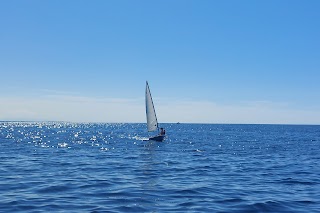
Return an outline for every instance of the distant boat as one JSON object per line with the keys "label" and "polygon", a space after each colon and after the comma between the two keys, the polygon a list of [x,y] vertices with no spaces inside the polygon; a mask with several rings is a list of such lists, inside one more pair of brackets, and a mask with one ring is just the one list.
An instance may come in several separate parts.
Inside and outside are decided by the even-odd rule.
{"label": "distant boat", "polygon": [[[157,130],[158,131],[158,135],[149,138],[149,140],[159,141],[160,142],[164,140],[165,136],[162,130],[161,132],[160,132],[156,114],[152,98],[148,82],[146,82],[146,92],[145,96],[146,108],[147,128],[149,132],[153,132]],[[161,129],[163,130],[162,127]]]}

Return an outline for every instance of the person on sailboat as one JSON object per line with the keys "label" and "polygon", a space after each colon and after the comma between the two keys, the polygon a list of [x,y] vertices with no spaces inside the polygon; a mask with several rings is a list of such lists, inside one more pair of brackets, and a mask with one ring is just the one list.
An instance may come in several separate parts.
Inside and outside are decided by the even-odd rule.
{"label": "person on sailboat", "polygon": [[164,128],[160,128],[161,132],[160,130],[160,135],[165,135],[165,131]]}

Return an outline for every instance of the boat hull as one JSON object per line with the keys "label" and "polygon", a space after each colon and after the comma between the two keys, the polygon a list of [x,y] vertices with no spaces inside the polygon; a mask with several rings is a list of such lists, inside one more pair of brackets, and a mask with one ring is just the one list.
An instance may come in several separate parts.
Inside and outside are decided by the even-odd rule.
{"label": "boat hull", "polygon": [[157,135],[159,136],[155,136],[148,139],[151,140],[161,142],[164,140],[165,136],[163,135]]}

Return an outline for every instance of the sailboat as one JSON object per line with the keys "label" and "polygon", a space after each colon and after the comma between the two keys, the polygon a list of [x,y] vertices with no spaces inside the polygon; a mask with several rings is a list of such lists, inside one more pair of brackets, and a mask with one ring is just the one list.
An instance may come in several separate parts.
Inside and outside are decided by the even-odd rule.
{"label": "sailboat", "polygon": [[165,136],[162,130],[160,135],[159,127],[155,110],[148,82],[146,82],[146,92],[145,96],[146,108],[147,127],[147,128],[149,132],[158,131],[158,135],[149,138],[149,140],[159,141],[160,142],[164,140]]}

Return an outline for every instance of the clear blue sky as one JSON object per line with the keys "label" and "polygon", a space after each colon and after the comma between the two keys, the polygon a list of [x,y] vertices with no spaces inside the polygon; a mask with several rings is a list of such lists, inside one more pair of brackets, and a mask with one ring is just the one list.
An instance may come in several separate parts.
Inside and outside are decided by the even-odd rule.
{"label": "clear blue sky", "polygon": [[320,124],[320,0],[270,0],[266,1],[248,0],[241,1],[235,0],[220,1],[208,0],[167,0],[159,1],[137,0],[97,0],[93,1],[73,0],[37,0],[17,1],[0,1],[0,72],[1,76],[0,95],[0,120],[55,120],[78,121],[123,122],[145,122],[144,100],[145,80],[149,82],[160,122],[250,123],[295,123]]}

